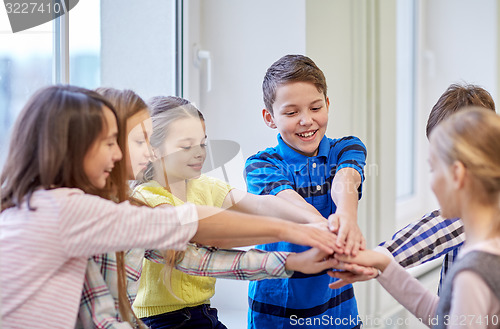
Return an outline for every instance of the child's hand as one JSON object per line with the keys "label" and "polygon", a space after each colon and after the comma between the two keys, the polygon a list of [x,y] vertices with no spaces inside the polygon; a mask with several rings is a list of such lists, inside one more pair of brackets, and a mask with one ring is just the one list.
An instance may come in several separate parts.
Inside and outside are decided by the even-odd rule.
{"label": "child's hand", "polygon": [[[310,227],[315,227],[321,230],[327,231],[330,232],[332,231],[329,229],[329,225],[327,221],[323,219],[323,221],[313,222],[306,224],[300,224],[302,225]],[[335,236],[337,235],[336,233]],[[334,233],[333,231],[332,233]]]}
{"label": "child's hand", "polygon": [[353,256],[337,254],[334,255],[335,259],[339,260],[338,268],[344,270],[337,272],[327,272],[332,277],[338,278],[339,280],[329,285],[330,288],[337,289],[351,283],[368,280],[377,277],[380,269],[382,273],[391,261],[391,258],[384,254],[373,250],[364,250],[359,252],[359,256]]}
{"label": "child's hand", "polygon": [[336,268],[343,268],[345,271],[329,271],[327,272],[329,276],[340,279],[328,285],[330,289],[338,289],[348,284],[360,281],[366,281],[374,278],[378,276],[378,270],[373,267],[368,267],[362,266],[355,264],[351,264],[340,262],[339,263]]}
{"label": "child's hand", "polygon": [[287,270],[291,270],[301,272],[307,274],[312,274],[321,272],[325,270],[334,268],[338,265],[339,261],[334,258],[333,259],[333,255],[328,254],[316,248],[312,248],[308,250],[300,253],[290,253],[286,260],[285,266]]}
{"label": "child's hand", "polygon": [[309,217],[309,222],[310,224],[321,223],[328,223],[328,222],[323,216],[319,215],[316,215],[314,214]]}
{"label": "child's hand", "polygon": [[[312,227],[317,228],[324,231],[329,232],[333,235],[334,242],[335,241],[337,241],[337,234],[333,232],[329,229],[329,225],[327,221],[323,219],[321,222],[318,222],[306,224],[299,224],[302,226]],[[338,247],[335,242],[333,247],[335,253],[339,252],[342,253],[343,249]]]}
{"label": "child's hand", "polygon": [[374,267],[382,272],[384,271],[389,264],[392,259],[387,255],[375,250],[364,250],[359,252],[359,255],[355,256],[345,255],[339,254],[335,254],[334,257],[341,262],[350,264],[354,264],[369,267]]}
{"label": "child's hand", "polygon": [[337,233],[337,241],[336,243],[337,247],[343,250],[339,253],[349,255],[356,256],[359,250],[364,250],[366,247],[366,242],[356,221],[356,218],[350,218],[353,217],[339,213],[331,214],[328,220],[330,229],[332,232]]}
{"label": "child's hand", "polygon": [[314,227],[319,224],[298,224],[290,222],[285,222],[281,228],[281,231],[279,235],[279,240],[290,242],[296,244],[315,247],[323,251],[328,254],[333,254],[333,252],[337,250],[336,243],[337,236],[330,231]]}
{"label": "child's hand", "polygon": [[329,285],[330,288],[337,289],[345,285],[355,282],[368,280],[378,276],[379,271],[383,272],[391,261],[391,258],[383,253],[372,250],[364,250],[359,252],[359,256],[354,256],[335,254],[334,258],[340,261],[337,267],[345,270],[341,272],[329,272],[328,274],[332,277],[338,278],[339,280]]}

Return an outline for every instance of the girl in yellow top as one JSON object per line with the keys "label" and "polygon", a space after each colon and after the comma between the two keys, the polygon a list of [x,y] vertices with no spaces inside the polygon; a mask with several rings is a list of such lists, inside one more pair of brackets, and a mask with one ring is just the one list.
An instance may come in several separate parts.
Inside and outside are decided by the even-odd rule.
{"label": "girl in yellow top", "polygon": [[[153,207],[164,204],[176,206],[189,202],[200,205],[208,205],[247,213],[279,217],[302,223],[315,223],[315,225],[326,225],[327,221],[322,216],[291,204],[284,200],[271,196],[257,196],[232,188],[225,182],[200,174],[206,157],[206,139],[205,122],[202,114],[185,99],[174,97],[155,97],[148,103],[153,123],[153,131],[150,142],[157,159],[145,172],[144,183],[134,189],[134,196]],[[185,274],[172,268],[166,283],[164,281],[163,265],[144,259],[143,267],[137,297],[133,305],[137,315],[151,328],[226,328],[218,319],[216,310],[209,307],[211,298],[215,291],[215,278],[198,277]],[[171,252],[172,264],[182,258],[183,252]],[[219,241],[218,245],[223,246],[225,242],[235,246],[235,240]],[[243,245],[249,245],[243,240],[237,242]]]}

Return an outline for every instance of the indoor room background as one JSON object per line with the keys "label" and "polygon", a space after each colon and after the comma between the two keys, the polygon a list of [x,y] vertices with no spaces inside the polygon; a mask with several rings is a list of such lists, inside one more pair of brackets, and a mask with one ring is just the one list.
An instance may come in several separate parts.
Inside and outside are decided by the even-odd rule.
{"label": "indoor room background", "polygon": [[[427,142],[424,131],[428,113],[438,98],[451,83],[471,83],[485,87],[498,104],[500,68],[499,43],[500,4],[495,0],[165,0],[81,0],[69,13],[53,21],[25,31],[12,33],[5,9],[0,7],[0,168],[5,160],[10,128],[25,102],[35,90],[50,83],[70,83],[89,88],[101,86],[133,89],[145,99],[157,95],[178,95],[193,101],[206,116],[209,140],[234,140],[240,147],[229,167],[229,184],[245,189],[242,172],[244,160],[257,151],[276,144],[276,131],[268,128],[262,120],[262,80],[266,70],[274,61],[286,54],[304,54],[312,58],[325,74],[331,106],[327,136],[334,138],[349,135],[359,136],[368,148],[366,180],[360,205],[359,222],[370,248],[390,237],[397,229],[438,207],[428,187]],[[413,318],[374,282],[354,285],[362,317],[383,320],[366,323],[366,328],[419,328],[416,322],[398,325],[396,318]],[[219,309],[221,320],[231,329],[246,328],[247,282],[218,280],[214,304]],[[411,270],[432,291],[437,291],[440,260]]]}

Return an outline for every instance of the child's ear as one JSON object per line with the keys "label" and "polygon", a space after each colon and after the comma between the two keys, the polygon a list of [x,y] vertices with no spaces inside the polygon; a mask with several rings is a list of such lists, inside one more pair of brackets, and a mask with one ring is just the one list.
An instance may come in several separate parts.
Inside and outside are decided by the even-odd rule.
{"label": "child's ear", "polygon": [[454,184],[457,189],[460,189],[464,187],[467,174],[467,171],[463,163],[459,161],[455,161],[452,166],[452,175]]}
{"label": "child's ear", "polygon": [[273,116],[267,109],[263,109],[262,112],[262,114],[265,124],[269,127],[273,129],[275,129],[277,128],[275,123],[274,122]]}
{"label": "child's ear", "polygon": [[330,102],[328,97],[326,97],[326,105],[328,112],[329,110]]}

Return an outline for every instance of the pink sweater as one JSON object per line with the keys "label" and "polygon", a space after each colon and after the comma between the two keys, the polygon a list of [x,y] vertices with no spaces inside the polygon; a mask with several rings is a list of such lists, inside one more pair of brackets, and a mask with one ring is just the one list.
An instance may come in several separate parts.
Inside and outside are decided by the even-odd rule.
{"label": "pink sweater", "polygon": [[[450,329],[491,329],[498,328],[500,321],[500,302],[481,277],[471,271],[464,271],[457,274],[453,282],[452,308],[447,322]],[[434,324],[436,308],[440,298],[428,290],[393,260],[385,270],[378,278],[379,283],[402,305],[428,326]],[[465,244],[458,256],[459,258],[474,250],[479,250],[500,255],[500,238],[494,238],[469,247]],[[384,249],[376,248],[377,251],[387,254]]]}
{"label": "pink sweater", "polygon": [[76,320],[88,256],[133,248],[164,249],[182,250],[197,231],[197,212],[193,205],[160,208],[136,207],[126,203],[117,204],[92,195],[84,194],[81,190],[61,188],[52,190],[40,190],[34,193],[30,203],[37,211],[29,211],[25,203],[21,208],[10,208],[0,214],[0,281],[1,321],[3,328],[73,328]]}

